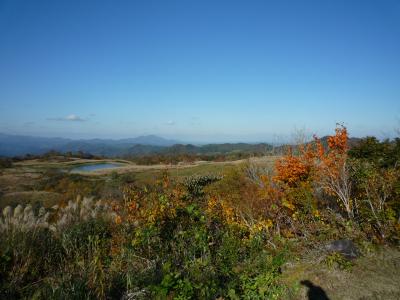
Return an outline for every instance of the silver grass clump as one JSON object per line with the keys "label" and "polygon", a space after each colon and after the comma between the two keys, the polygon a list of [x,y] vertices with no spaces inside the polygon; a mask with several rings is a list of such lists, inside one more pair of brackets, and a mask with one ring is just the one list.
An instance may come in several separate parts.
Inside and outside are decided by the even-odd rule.
{"label": "silver grass clump", "polygon": [[67,206],[58,208],[58,221],[54,225],[53,229],[60,230],[65,228],[73,224],[92,219],[96,218],[111,219],[115,218],[115,214],[107,203],[101,200],[95,201],[93,197],[84,197],[82,200],[80,196],[74,201],[69,201]]}
{"label": "silver grass clump", "polygon": [[34,212],[31,205],[28,205],[24,207],[21,205],[19,205],[13,209],[12,207],[8,206],[4,208],[0,217],[0,232],[14,231],[15,230],[26,231],[33,230],[39,228],[48,228],[49,226],[48,220],[50,215],[42,206],[37,215]]}
{"label": "silver grass clump", "polygon": [[[66,207],[62,207],[55,205],[48,211],[43,207],[40,208],[38,214],[35,214],[31,205],[24,206],[20,205],[14,208],[7,206],[0,213],[0,233],[7,231],[20,230],[25,232],[39,228],[48,228],[53,231],[60,231],[71,225],[91,219],[100,218],[108,220],[116,218],[116,215],[108,204],[102,200],[94,201],[93,197],[77,197],[76,201],[69,201]],[[49,223],[49,217],[52,215],[56,221],[50,224]]]}

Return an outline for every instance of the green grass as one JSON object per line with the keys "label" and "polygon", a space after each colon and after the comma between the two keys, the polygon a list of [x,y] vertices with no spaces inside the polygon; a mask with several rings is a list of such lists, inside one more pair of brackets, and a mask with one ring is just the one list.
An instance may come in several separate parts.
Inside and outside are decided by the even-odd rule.
{"label": "green grass", "polygon": [[136,174],[136,177],[139,183],[146,183],[150,181],[160,177],[164,171],[168,171],[169,175],[173,178],[178,180],[188,176],[196,175],[217,174],[222,174],[227,171],[236,167],[232,164],[213,163],[207,164],[190,167],[180,168],[178,167],[174,168],[139,171],[137,172],[130,172]]}

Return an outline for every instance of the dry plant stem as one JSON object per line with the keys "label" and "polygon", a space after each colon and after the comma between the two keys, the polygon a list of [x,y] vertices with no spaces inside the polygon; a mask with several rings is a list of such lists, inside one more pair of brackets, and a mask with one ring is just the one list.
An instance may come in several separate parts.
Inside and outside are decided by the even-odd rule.
{"label": "dry plant stem", "polygon": [[338,168],[339,173],[337,177],[329,167],[324,167],[324,172],[328,176],[323,176],[321,183],[324,188],[328,191],[332,192],[337,195],[337,196],[343,205],[349,218],[353,219],[354,215],[354,209],[353,202],[351,198],[351,182],[349,172],[347,165],[347,161],[345,160],[342,165]]}

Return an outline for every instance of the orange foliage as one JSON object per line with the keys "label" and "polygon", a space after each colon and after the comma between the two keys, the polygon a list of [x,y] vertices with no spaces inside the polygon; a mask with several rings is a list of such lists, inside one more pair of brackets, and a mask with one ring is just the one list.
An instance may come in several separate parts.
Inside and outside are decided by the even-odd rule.
{"label": "orange foliage", "polygon": [[263,217],[259,217],[255,219],[248,219],[244,217],[242,212],[237,207],[233,207],[228,201],[220,200],[214,197],[209,197],[207,203],[206,213],[212,218],[218,218],[226,224],[248,232],[252,236],[263,231],[269,231],[273,226],[273,221],[269,218]]}
{"label": "orange foliage", "polygon": [[141,224],[153,225],[158,222],[163,222],[168,219],[175,217],[177,208],[185,206],[183,200],[184,192],[181,187],[172,185],[169,176],[163,176],[163,178],[157,182],[158,189],[149,190],[147,189],[140,189],[133,187],[126,187],[123,192],[124,196],[124,202],[121,204],[115,204],[113,208],[117,215],[114,222],[118,224],[122,223],[138,225]]}
{"label": "orange foliage", "polygon": [[314,143],[309,143],[305,145],[300,145],[298,149],[298,155],[293,155],[291,148],[286,156],[277,161],[275,165],[275,175],[272,179],[285,195],[286,200],[292,208],[297,205],[301,205],[301,194],[305,195],[312,193],[312,182],[318,182],[325,192],[338,197],[339,203],[346,211],[351,218],[352,215],[353,205],[350,197],[351,187],[347,162],[348,140],[348,134],[347,129],[343,126],[338,126],[335,130],[335,135],[327,137],[327,145],[324,144],[318,137],[314,136]]}
{"label": "orange foliage", "polygon": [[276,175],[273,180],[278,183],[282,183],[286,184],[290,186],[294,186],[298,183],[303,181],[307,181],[310,177],[312,173],[313,167],[313,161],[315,156],[315,152],[311,144],[306,145],[300,145],[299,150],[300,154],[298,156],[294,156],[291,148],[288,153],[288,154],[281,159],[276,161],[275,166]]}
{"label": "orange foliage", "polygon": [[306,145],[299,145],[299,155],[295,156],[290,149],[287,155],[276,162],[275,167],[276,175],[273,180],[278,183],[283,183],[292,187],[297,185],[298,183],[313,179],[312,176],[339,176],[340,169],[347,159],[348,143],[348,135],[347,130],[343,125],[335,129],[335,136],[329,136],[327,140],[327,149],[318,137],[314,136],[314,145],[310,143]]}
{"label": "orange foliage", "polygon": [[342,126],[335,128],[335,135],[328,138],[328,146],[331,152],[335,151],[336,152],[341,154],[345,154],[347,152],[348,148],[348,133],[346,127]]}
{"label": "orange foliage", "polygon": [[348,143],[348,133],[346,127],[340,126],[335,129],[335,135],[327,138],[328,146],[327,150],[325,150],[320,139],[315,136],[314,137],[317,147],[317,160],[318,165],[319,177],[324,177],[328,176],[332,179],[337,179],[340,175],[341,170],[347,159]]}

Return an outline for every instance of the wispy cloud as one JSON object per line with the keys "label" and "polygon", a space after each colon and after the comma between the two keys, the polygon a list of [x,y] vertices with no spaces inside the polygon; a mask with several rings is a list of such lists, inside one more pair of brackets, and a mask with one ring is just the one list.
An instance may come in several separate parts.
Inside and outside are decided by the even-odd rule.
{"label": "wispy cloud", "polygon": [[84,119],[74,114],[70,114],[65,117],[49,118],[46,120],[55,121],[64,121],[79,122],[83,122],[87,120],[85,119]]}
{"label": "wispy cloud", "polygon": [[172,126],[176,124],[176,122],[172,120],[168,120],[170,121],[166,122],[166,125]]}
{"label": "wispy cloud", "polygon": [[76,115],[72,114],[70,115],[68,115],[65,119],[68,121],[85,121],[85,119],[83,119],[80,117]]}

